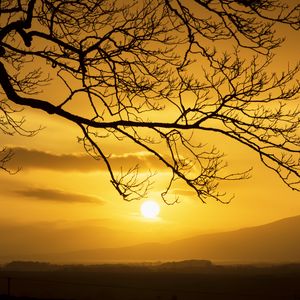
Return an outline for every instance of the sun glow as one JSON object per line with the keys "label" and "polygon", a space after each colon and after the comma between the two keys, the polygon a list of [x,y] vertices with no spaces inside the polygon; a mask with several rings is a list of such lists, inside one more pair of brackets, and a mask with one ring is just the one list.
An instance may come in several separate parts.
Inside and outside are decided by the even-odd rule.
{"label": "sun glow", "polygon": [[160,211],[160,207],[157,202],[150,200],[143,202],[140,208],[141,214],[144,218],[153,219],[154,219],[158,216]]}

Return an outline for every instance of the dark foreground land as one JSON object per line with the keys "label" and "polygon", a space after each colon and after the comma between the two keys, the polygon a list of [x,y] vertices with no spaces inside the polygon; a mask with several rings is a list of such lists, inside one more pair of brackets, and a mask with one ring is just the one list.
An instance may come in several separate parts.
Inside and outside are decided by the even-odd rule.
{"label": "dark foreground land", "polygon": [[13,268],[0,268],[0,300],[18,300],[27,298],[27,300],[40,299],[117,300],[139,300],[183,300],[202,299],[206,300],[221,299],[229,300],[242,299],[261,299],[268,300],[283,299],[300,300],[300,264],[253,266],[218,266],[206,264],[193,267],[193,263],[180,265],[174,263],[159,265],[120,265],[86,266],[63,266],[55,267],[49,264],[48,268],[32,270],[13,270]]}

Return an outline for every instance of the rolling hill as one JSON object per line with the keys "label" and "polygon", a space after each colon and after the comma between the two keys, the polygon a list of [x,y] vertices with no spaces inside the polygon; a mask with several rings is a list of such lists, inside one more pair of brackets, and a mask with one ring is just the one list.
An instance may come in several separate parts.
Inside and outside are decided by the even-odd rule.
{"label": "rolling hill", "polygon": [[149,243],[120,248],[105,248],[72,252],[56,254],[43,258],[51,261],[92,263],[101,262],[134,261],[164,261],[190,259],[206,259],[217,262],[240,263],[263,262],[279,263],[294,262],[300,262],[300,216],[295,216],[264,225],[227,232],[201,235],[185,239],[175,241],[167,244],[153,243]]}

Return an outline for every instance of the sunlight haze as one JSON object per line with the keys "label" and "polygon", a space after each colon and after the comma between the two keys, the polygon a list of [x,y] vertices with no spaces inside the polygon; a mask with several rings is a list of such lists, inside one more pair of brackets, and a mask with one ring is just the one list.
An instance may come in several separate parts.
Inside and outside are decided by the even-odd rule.
{"label": "sunlight haze", "polygon": [[[1,134],[1,145],[13,150],[14,155],[8,166],[12,171],[20,170],[12,175],[0,170],[0,262],[12,259],[35,258],[34,254],[64,253],[97,249],[127,247],[147,243],[170,243],[203,235],[230,232],[241,229],[263,225],[286,218],[300,215],[300,193],[288,188],[282,181],[277,174],[264,166],[257,153],[244,144],[236,141],[215,131],[204,131],[191,137],[190,141],[206,145],[203,152],[210,151],[213,145],[224,154],[224,161],[228,163],[228,171],[238,175],[252,168],[249,179],[222,182],[218,188],[227,195],[224,199],[231,200],[227,205],[208,197],[206,203],[202,203],[194,189],[179,180],[175,180],[176,186],[169,187],[169,183],[173,176],[159,158],[124,136],[119,135],[112,130],[110,137],[101,139],[101,148],[110,160],[112,167],[125,173],[137,165],[143,180],[151,172],[149,192],[146,199],[129,201],[124,201],[111,182],[112,180],[103,159],[96,159],[88,155],[81,140],[83,134],[75,124],[56,115],[33,109],[27,107],[17,113],[20,118],[25,117],[26,121],[24,125],[27,130],[41,129],[34,137]],[[283,26],[277,26],[278,35],[286,35],[286,40],[282,47],[277,49],[270,68],[272,72],[287,70],[289,65],[295,65],[300,59],[299,53],[300,45],[299,31],[293,31]],[[31,96],[43,99],[52,99],[53,103],[58,104],[68,92],[67,86],[57,83],[57,78],[49,85],[41,86],[41,93]],[[91,117],[93,110],[91,105],[87,110],[84,105],[91,100],[79,92],[70,111]],[[166,110],[158,110],[160,122],[175,119],[175,108],[170,105]],[[158,132],[157,137],[153,134],[153,148],[158,149],[163,155],[167,153],[166,144],[156,144],[156,138],[161,136]],[[182,97],[179,107],[194,100],[187,91]],[[196,64],[192,68],[195,74],[201,74],[206,71]],[[147,121],[152,120],[156,112],[148,108]],[[140,129],[139,134],[146,140],[148,136],[148,129]],[[217,120],[212,120],[217,128],[228,125]],[[48,65],[51,78],[58,71],[52,66]],[[292,103],[291,107],[299,106],[299,98]],[[73,77],[69,84],[75,86],[77,83]],[[243,49],[247,61],[249,49]],[[163,197],[167,188],[169,193],[164,202]],[[225,50],[227,41],[222,40]],[[201,239],[212,242],[213,238]],[[243,241],[240,234],[236,240]],[[218,91],[213,91],[212,95],[218,95]],[[130,119],[130,113],[124,117]],[[124,131],[131,130],[124,126]],[[178,242],[178,250],[182,245]],[[116,117],[112,114],[111,121]],[[236,238],[233,233],[230,238]],[[102,117],[100,112],[98,118]]]}

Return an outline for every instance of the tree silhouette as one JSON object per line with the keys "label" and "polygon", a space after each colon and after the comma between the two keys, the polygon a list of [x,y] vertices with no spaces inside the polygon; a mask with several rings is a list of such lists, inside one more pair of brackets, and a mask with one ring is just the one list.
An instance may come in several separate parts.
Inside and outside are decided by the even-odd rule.
{"label": "tree silhouette", "polygon": [[[35,135],[41,128],[34,130],[28,130],[23,127],[25,120],[24,118],[15,118],[15,114],[21,111],[17,110],[11,107],[7,100],[1,98],[0,103],[0,131],[2,134],[11,135],[17,134],[30,137]],[[15,170],[11,170],[11,169],[7,167],[7,163],[13,158],[14,154],[11,149],[4,147],[0,151],[0,170],[3,170],[10,174],[14,174],[19,171],[19,169]]]}
{"label": "tree silhouette", "polygon": [[[62,0],[3,0],[1,4],[0,57],[0,79],[2,90],[1,111],[5,116],[12,105],[35,108],[64,118],[76,124],[82,129],[83,135],[79,140],[90,155],[105,162],[112,184],[123,198],[128,201],[145,197],[153,181],[153,172],[146,175],[135,166],[125,171],[113,168],[110,161],[110,150],[103,146],[102,139],[113,139],[121,145],[132,143],[161,162],[170,171],[170,179],[161,196],[168,203],[167,194],[172,194],[177,183],[184,182],[204,203],[208,197],[224,202],[228,200],[219,190],[219,182],[249,177],[249,170],[239,173],[227,171],[222,152],[207,142],[207,137],[214,134],[225,142],[233,140],[246,146],[256,152],[265,166],[275,171],[291,189],[299,190],[300,166],[299,112],[294,100],[299,96],[299,63],[278,74],[271,71],[274,51],[284,40],[276,35],[275,26],[280,23],[298,31],[300,24],[300,6],[290,6],[277,0],[164,0],[125,1],[97,0],[68,1]],[[47,85],[60,90],[60,94],[45,94],[43,90]],[[12,127],[22,128],[23,123],[17,123],[11,118]]]}
{"label": "tree silhouette", "polygon": [[11,172],[6,166],[7,162],[12,158],[13,154],[11,150],[9,149],[4,148],[0,150],[0,169],[5,171],[9,173],[11,173]]}

